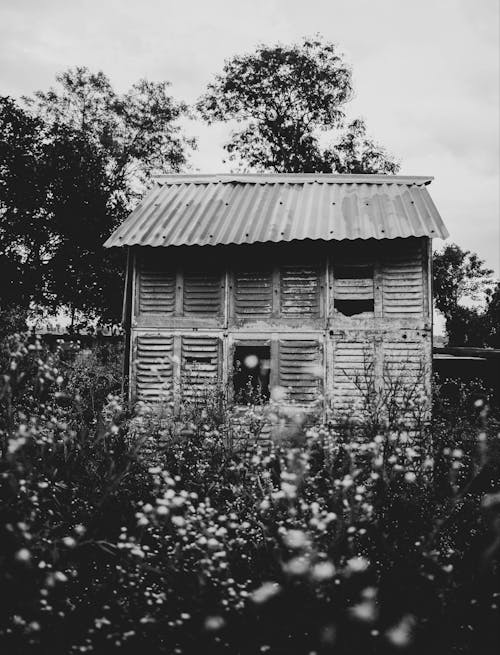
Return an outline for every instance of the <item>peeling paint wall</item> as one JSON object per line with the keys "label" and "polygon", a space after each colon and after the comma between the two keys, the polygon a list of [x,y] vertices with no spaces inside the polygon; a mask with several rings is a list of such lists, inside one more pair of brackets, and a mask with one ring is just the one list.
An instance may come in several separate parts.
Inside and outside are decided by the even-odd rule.
{"label": "peeling paint wall", "polygon": [[432,365],[430,275],[430,246],[427,237],[377,241],[323,242],[304,241],[287,244],[260,244],[236,246],[176,248],[133,248],[134,269],[131,312],[131,397],[138,400],[173,403],[178,396],[191,398],[207,386],[221,384],[231,398],[234,349],[239,345],[269,345],[271,361],[270,387],[283,386],[293,401],[307,406],[321,397],[322,406],[332,408],[336,415],[358,411],[364,396],[393,387],[402,407],[409,389],[429,401]]}

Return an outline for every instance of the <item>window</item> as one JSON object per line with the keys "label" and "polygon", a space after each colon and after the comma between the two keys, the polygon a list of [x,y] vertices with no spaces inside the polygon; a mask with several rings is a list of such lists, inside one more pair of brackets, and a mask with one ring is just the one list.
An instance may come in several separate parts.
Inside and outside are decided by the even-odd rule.
{"label": "window", "polygon": [[334,267],[334,309],[341,314],[349,317],[364,314],[374,314],[374,297],[373,266],[367,265],[340,265]]}
{"label": "window", "polygon": [[233,373],[234,401],[238,404],[262,404],[268,401],[270,397],[270,346],[258,345],[259,346],[245,345],[237,345],[234,350]]}

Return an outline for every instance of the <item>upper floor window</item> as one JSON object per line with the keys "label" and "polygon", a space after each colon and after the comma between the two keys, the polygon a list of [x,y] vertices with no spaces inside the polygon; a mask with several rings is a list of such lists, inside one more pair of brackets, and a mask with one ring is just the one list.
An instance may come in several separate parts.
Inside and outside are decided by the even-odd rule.
{"label": "upper floor window", "polygon": [[339,265],[334,267],[334,309],[341,314],[349,317],[363,315],[373,315],[374,311],[374,270],[372,265]]}

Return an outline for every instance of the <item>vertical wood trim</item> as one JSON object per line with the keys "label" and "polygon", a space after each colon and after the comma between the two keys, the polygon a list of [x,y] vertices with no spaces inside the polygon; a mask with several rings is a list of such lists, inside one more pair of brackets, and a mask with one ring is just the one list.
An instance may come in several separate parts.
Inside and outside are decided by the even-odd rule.
{"label": "vertical wood trim", "polygon": [[419,249],[421,254],[422,268],[422,278],[423,300],[423,314],[425,323],[429,323],[429,298],[428,275],[428,268],[429,268],[427,244],[425,242],[425,237],[421,237],[419,245]]}
{"label": "vertical wood trim", "polygon": [[384,310],[383,305],[383,270],[381,260],[378,255],[374,262],[374,315],[377,320],[383,318],[383,314]]}
{"label": "vertical wood trim", "polygon": [[224,271],[223,276],[224,291],[223,292],[223,325],[226,329],[229,321],[230,309],[230,293],[229,293],[231,285],[231,274],[227,267]]}
{"label": "vertical wood trim", "polygon": [[178,413],[180,408],[181,396],[181,377],[182,355],[182,336],[178,334],[173,336],[173,360],[172,383],[174,407],[174,412]]}
{"label": "vertical wood trim", "polygon": [[183,316],[184,294],[184,280],[183,269],[179,266],[176,271],[175,290],[175,305],[174,316]]}
{"label": "vertical wood trim", "polygon": [[132,402],[136,400],[137,396],[137,334],[132,331],[131,335],[129,356],[131,361],[130,372],[129,395],[129,401]]}
{"label": "vertical wood trim", "polygon": [[132,316],[132,325],[136,325],[136,318],[139,312],[139,304],[140,282],[139,275],[140,277],[140,257],[136,249],[134,249],[134,269],[133,284],[131,316]]}
{"label": "vertical wood trim", "polygon": [[235,309],[235,282],[234,271],[231,267],[227,273],[228,278],[227,293],[227,321],[226,325],[235,318],[236,314]]}
{"label": "vertical wood trim", "polygon": [[233,372],[233,363],[234,359],[235,347],[234,338],[226,336],[226,353],[225,353],[227,384],[227,399],[229,404],[233,404],[234,400]]}
{"label": "vertical wood trim", "polygon": [[329,273],[328,256],[326,256],[319,270],[320,270],[320,318],[324,318],[324,325],[326,326],[327,322],[327,318],[329,314],[329,295],[328,291],[329,287]]}
{"label": "vertical wood trim", "polygon": [[331,254],[330,252],[327,257],[327,287],[326,291],[327,299],[327,317],[329,318],[328,325],[333,316],[334,302],[333,296],[334,292],[334,281],[333,277],[334,261],[333,250]]}
{"label": "vertical wood trim", "polygon": [[122,320],[122,324],[125,334],[122,369],[123,373],[121,388],[121,393],[124,397],[129,385],[130,363],[130,350],[131,328],[132,316],[134,267],[133,260],[133,254],[128,246],[127,253],[126,272],[123,303]]}
{"label": "vertical wood trim", "polygon": [[220,365],[221,377],[220,381],[221,385],[221,390],[225,391],[224,396],[227,402],[229,402],[229,393],[230,387],[229,372],[230,368],[229,363],[229,354],[228,349],[229,345],[227,332],[226,334],[221,335],[219,339],[220,343],[220,358],[221,356]]}
{"label": "vertical wood trim", "polygon": [[272,317],[278,318],[280,315],[281,294],[280,289],[280,265],[273,266],[272,277]]}
{"label": "vertical wood trim", "polygon": [[374,338],[373,350],[374,364],[373,373],[374,371],[374,384],[376,394],[381,394],[383,390],[384,380],[384,338],[383,333],[377,333]]}
{"label": "vertical wood trim", "polygon": [[271,365],[270,374],[270,380],[269,382],[270,388],[271,393],[272,389],[280,384],[279,374],[280,370],[280,361],[279,342],[279,338],[277,333],[272,333],[271,337],[270,348]]}

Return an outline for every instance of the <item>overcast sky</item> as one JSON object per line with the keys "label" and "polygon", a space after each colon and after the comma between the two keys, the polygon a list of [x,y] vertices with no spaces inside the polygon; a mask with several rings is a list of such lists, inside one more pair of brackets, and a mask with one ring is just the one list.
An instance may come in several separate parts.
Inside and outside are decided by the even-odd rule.
{"label": "overcast sky", "polygon": [[[103,70],[120,92],[141,77],[172,82],[172,95],[192,103],[214,74],[221,70],[225,58],[253,49],[257,43],[291,42],[316,33],[336,42],[353,69],[356,94],[348,112],[352,118],[360,114],[366,119],[370,133],[402,161],[402,174],[433,175],[435,179],[430,190],[455,243],[479,253],[499,273],[500,244],[499,223],[499,0],[198,0],[0,0],[0,94],[17,96],[50,86],[56,73],[76,64]],[[199,139],[199,149],[191,158],[192,167],[207,173],[228,170],[222,148],[228,129],[223,126],[207,127],[196,122],[187,127]]]}

